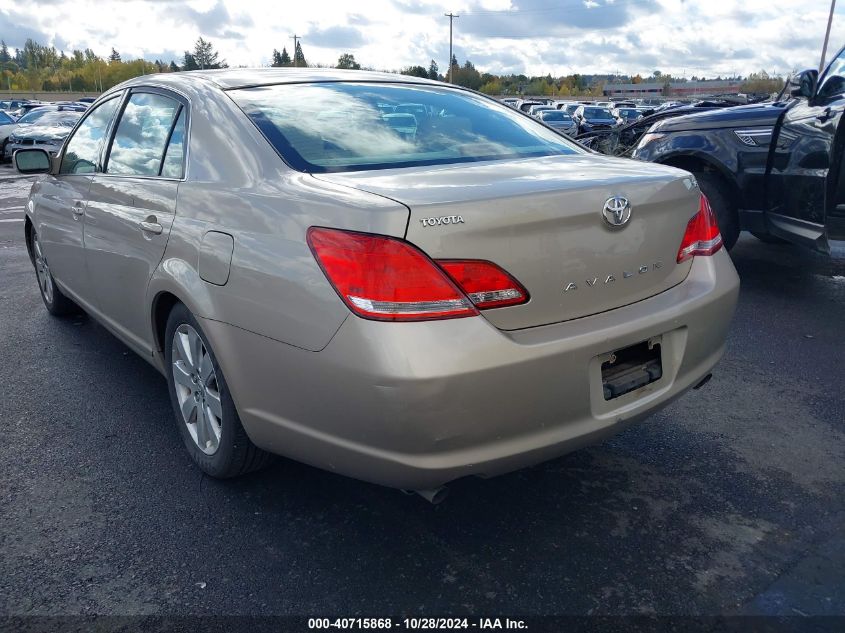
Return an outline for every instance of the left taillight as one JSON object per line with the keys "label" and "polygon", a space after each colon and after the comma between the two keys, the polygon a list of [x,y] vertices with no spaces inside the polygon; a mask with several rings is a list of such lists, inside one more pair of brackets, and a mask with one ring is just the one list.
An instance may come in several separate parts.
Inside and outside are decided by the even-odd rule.
{"label": "left taillight", "polygon": [[466,317],[478,315],[478,311],[466,295],[459,289],[451,278],[420,250],[408,243],[392,237],[317,227],[311,227],[307,234],[308,244],[327,278],[340,297],[353,313],[367,319],[390,321],[415,321]]}
{"label": "left taillight", "polygon": [[677,264],[696,256],[707,256],[712,255],[722,248],[723,242],[718,227],[716,218],[705,195],[701,193],[700,198],[699,210],[689,221],[677,255]]}
{"label": "left taillight", "polygon": [[433,260],[412,244],[393,237],[311,226],[307,234],[308,244],[325,275],[340,297],[353,313],[367,319],[391,321],[414,321],[477,316],[478,310],[517,305],[527,302],[529,298],[526,289],[504,270],[492,262],[481,260]]}

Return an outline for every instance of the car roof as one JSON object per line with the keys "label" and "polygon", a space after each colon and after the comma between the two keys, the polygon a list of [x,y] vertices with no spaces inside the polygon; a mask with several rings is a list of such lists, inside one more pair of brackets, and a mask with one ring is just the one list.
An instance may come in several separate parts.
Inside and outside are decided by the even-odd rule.
{"label": "car roof", "polygon": [[121,87],[130,87],[134,85],[144,85],[153,82],[159,85],[170,85],[177,87],[187,81],[194,82],[212,83],[225,90],[264,85],[342,81],[408,83],[435,85],[443,85],[442,82],[393,73],[325,68],[239,68],[233,69],[203,70],[140,76],[123,83]]}

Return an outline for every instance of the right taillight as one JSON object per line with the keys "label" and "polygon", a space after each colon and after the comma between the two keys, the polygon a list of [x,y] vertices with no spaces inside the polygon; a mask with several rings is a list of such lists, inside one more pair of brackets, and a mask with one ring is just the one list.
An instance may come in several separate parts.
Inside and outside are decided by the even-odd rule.
{"label": "right taillight", "polygon": [[709,256],[717,252],[723,244],[715,216],[705,195],[701,193],[699,211],[689,220],[677,257],[677,262],[680,263],[695,256]]}

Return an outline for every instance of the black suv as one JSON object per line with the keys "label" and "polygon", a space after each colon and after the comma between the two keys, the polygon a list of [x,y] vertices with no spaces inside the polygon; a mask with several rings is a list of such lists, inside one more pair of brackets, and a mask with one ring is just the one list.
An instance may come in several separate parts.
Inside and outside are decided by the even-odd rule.
{"label": "black suv", "polygon": [[782,95],[783,100],[768,103],[719,109],[662,120],[654,124],[642,138],[632,154],[634,158],[680,167],[693,173],[716,214],[725,244],[729,249],[735,243],[741,230],[747,230],[764,241],[786,240],[829,253],[834,246],[841,247],[845,238],[845,164],[842,159],[845,145],[845,52],[843,48],[820,76],[816,70],[806,70],[793,76]]}

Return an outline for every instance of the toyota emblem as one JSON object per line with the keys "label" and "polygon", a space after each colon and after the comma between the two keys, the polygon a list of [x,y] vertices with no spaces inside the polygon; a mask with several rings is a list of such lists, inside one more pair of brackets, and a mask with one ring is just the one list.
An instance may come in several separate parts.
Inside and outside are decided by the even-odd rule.
{"label": "toyota emblem", "polygon": [[602,214],[607,224],[613,227],[621,227],[627,224],[631,216],[631,206],[627,198],[616,196],[610,198],[606,201],[602,210]]}

